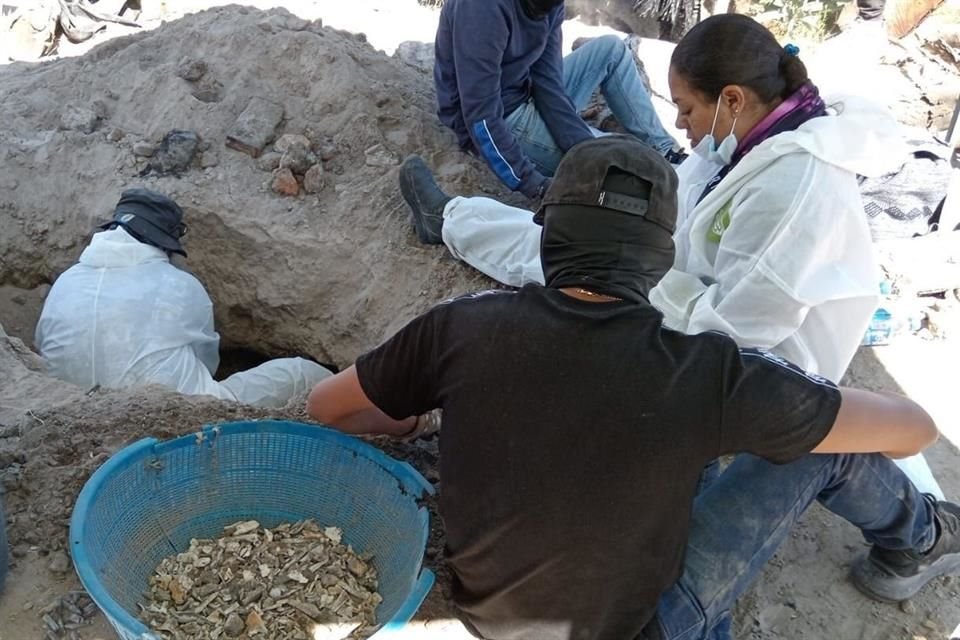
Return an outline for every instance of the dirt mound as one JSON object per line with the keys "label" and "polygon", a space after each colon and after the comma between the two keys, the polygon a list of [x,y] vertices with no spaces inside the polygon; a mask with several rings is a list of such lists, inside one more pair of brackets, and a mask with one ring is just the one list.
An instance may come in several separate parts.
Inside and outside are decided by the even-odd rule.
{"label": "dirt mound", "polygon": [[162,438],[195,431],[206,422],[265,417],[266,411],[200,398],[190,398],[155,387],[145,387],[130,391],[84,390],[44,375],[42,361],[17,339],[9,337],[0,327],[0,369],[4,376],[4,384],[0,390],[0,477],[6,496],[11,540],[15,556],[23,556],[25,547],[38,546],[46,551],[62,548],[66,542],[66,532],[73,503],[80,488],[92,471],[123,445],[147,436]]}
{"label": "dirt mound", "polygon": [[[471,269],[454,267],[445,250],[420,246],[411,232],[407,211],[397,188],[397,165],[407,153],[422,153],[454,192],[501,192],[489,171],[458,150],[451,134],[437,122],[431,81],[424,73],[373,50],[363,40],[296,17],[282,9],[265,12],[230,5],[193,15],[149,32],[108,41],[81,58],[0,67],[0,110],[6,117],[0,136],[0,209],[7,223],[0,244],[0,283],[28,288],[49,282],[76,260],[95,222],[107,218],[123,187],[142,185],[172,194],[186,210],[188,267],[204,282],[215,302],[217,327],[228,344],[244,345],[265,353],[304,353],[326,362],[346,363],[433,302],[489,283]],[[283,198],[270,188],[273,176],[250,155],[225,146],[237,120],[253,102],[274,104],[283,115],[267,135],[304,134],[323,163],[323,186],[317,194]],[[149,155],[172,130],[195,132],[200,141],[181,164],[168,166]]]}

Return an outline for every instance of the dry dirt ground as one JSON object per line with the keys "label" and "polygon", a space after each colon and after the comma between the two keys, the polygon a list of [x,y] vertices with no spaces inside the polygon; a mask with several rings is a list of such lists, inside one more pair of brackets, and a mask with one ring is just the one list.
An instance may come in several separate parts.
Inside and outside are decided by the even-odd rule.
{"label": "dry dirt ground", "polygon": [[[486,170],[456,150],[452,137],[435,122],[430,75],[380,51],[412,38],[398,36],[396,6],[373,2],[348,3],[355,8],[372,7],[367,38],[321,26],[316,17],[343,28],[359,18],[342,8],[314,2],[298,8],[301,18],[280,10],[219,7],[140,33],[107,40],[78,57],[0,66],[0,223],[0,324],[11,337],[0,336],[0,480],[6,492],[14,566],[7,591],[0,599],[0,640],[44,638],[40,613],[49,603],[77,586],[75,577],[58,565],[73,502],[87,476],[115,450],[144,436],[163,438],[196,431],[204,423],[258,417],[305,419],[299,402],[272,412],[177,395],[156,388],[91,392],[48,379],[27,347],[48,285],[78,257],[94,221],[107,217],[122,187],[142,184],[173,194],[186,208],[188,265],[212,293],[225,346],[250,348],[268,354],[300,352],[343,366],[428,305],[448,296],[491,284],[438,249],[417,244],[396,186],[396,165],[406,153],[421,152],[450,191],[506,196]],[[735,615],[738,638],[940,639],[960,624],[960,579],[940,579],[904,605],[881,605],[862,598],[845,579],[849,563],[866,548],[854,529],[814,508],[737,608]],[[926,403],[947,435],[928,455],[949,497],[960,497],[960,454],[950,441],[960,442],[952,390],[957,342],[912,342],[860,352],[847,379],[858,387],[906,392]],[[281,198],[269,188],[270,177],[251,157],[225,147],[226,134],[255,95],[278,102],[285,112],[276,132],[304,134],[324,153],[325,187],[317,194]],[[418,615],[412,638],[461,636],[450,622],[440,520],[436,517],[426,559],[441,578]],[[171,129],[193,129],[203,141],[202,151],[180,174],[139,176],[149,161],[132,151],[140,143],[156,144]],[[403,445],[379,440],[375,444],[412,463],[431,481],[438,481],[436,440]],[[429,39],[435,14],[411,8],[412,26]],[[101,615],[78,633],[84,639],[113,637]],[[178,70],[200,60],[207,68],[200,79],[186,80]],[[919,119],[933,122],[938,107],[928,100]],[[908,94],[917,83],[909,79],[887,90]],[[663,93],[663,74],[650,73],[656,91]],[[664,48],[651,44],[651,57],[659,60],[662,67]]]}

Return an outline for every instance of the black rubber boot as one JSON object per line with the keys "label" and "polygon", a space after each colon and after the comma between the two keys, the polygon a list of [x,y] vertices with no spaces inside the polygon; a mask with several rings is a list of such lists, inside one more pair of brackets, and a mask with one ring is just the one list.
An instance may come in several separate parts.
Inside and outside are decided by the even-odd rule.
{"label": "black rubber boot", "polygon": [[446,205],[452,198],[442,191],[437,184],[432,173],[421,157],[414,155],[408,157],[401,166],[399,179],[402,195],[412,211],[412,220],[419,240],[425,244],[442,244],[443,211]]}
{"label": "black rubber boot", "polygon": [[[925,554],[914,551],[893,551],[874,546],[869,553],[852,567],[851,578],[857,588],[865,594],[877,600],[888,602],[897,602],[909,599],[933,579],[940,576],[960,572],[960,505],[939,500],[934,506],[939,536],[932,549]],[[927,496],[928,500],[934,501],[933,497]]]}

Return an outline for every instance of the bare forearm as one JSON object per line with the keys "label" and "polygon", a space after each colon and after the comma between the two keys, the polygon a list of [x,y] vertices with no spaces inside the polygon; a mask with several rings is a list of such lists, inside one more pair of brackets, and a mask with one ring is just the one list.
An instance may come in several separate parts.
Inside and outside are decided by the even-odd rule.
{"label": "bare forearm", "polygon": [[416,421],[416,417],[411,417],[401,420],[394,420],[378,409],[372,408],[347,415],[341,416],[326,420],[322,417],[311,413],[311,417],[323,423],[336,428],[341,431],[355,435],[366,434],[404,435],[412,430]]}
{"label": "bare forearm", "polygon": [[882,453],[892,458],[904,458],[920,452],[936,440],[939,434],[934,421],[922,407],[908,398],[894,394],[880,394],[849,388],[842,388],[843,400],[833,429],[813,452],[818,453]]}
{"label": "bare forearm", "polygon": [[412,417],[396,420],[384,413],[366,397],[359,382],[355,366],[351,366],[344,371],[321,381],[312,389],[307,400],[306,409],[309,416],[319,422],[352,434],[375,434],[404,435],[414,428],[416,418]]}

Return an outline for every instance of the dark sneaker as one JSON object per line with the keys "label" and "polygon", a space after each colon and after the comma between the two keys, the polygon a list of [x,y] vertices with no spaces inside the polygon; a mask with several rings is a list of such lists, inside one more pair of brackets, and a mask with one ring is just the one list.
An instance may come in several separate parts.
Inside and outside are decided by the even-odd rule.
{"label": "dark sneaker", "polygon": [[915,551],[893,551],[874,546],[869,553],[852,566],[851,580],[861,592],[877,600],[889,602],[897,602],[909,599],[934,578],[960,571],[960,505],[939,500],[934,507],[939,530],[939,536],[933,548],[926,555]]}
{"label": "dark sneaker", "polygon": [[412,211],[412,220],[419,240],[426,244],[443,244],[442,236],[443,212],[446,205],[452,198],[442,191],[437,184],[430,170],[419,156],[412,155],[405,160],[400,169],[400,186],[402,195]]}
{"label": "dark sneaker", "polygon": [[669,163],[673,165],[678,165],[682,163],[688,156],[686,152],[681,149],[672,149],[666,152],[664,156]]}

